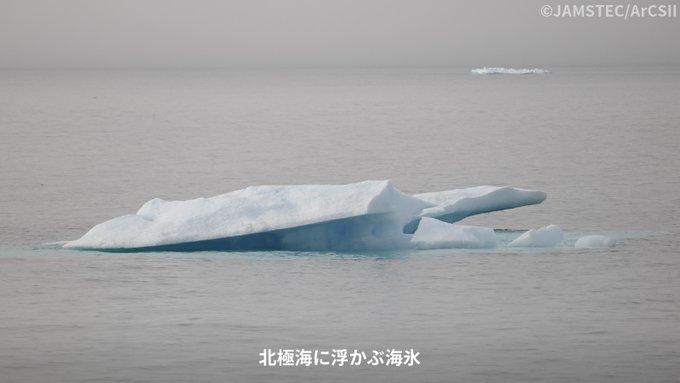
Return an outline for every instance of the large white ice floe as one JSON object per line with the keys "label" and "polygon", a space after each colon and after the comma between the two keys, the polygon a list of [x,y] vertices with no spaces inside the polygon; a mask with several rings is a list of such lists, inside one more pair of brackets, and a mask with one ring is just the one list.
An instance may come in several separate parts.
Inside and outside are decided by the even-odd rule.
{"label": "large white ice floe", "polygon": [[485,67],[481,68],[476,68],[471,70],[471,73],[476,74],[546,74],[550,72],[545,69],[541,69],[537,68],[529,69],[524,68],[520,69],[511,68],[495,67]]}
{"label": "large white ice floe", "polygon": [[492,248],[496,246],[496,235],[493,229],[484,227],[468,226],[448,223],[432,218],[425,217],[421,220],[417,229],[411,238],[411,242],[415,248],[422,249],[455,248],[463,248],[467,249],[480,248]]}
{"label": "large white ice floe", "polygon": [[552,224],[547,226],[536,229],[532,229],[526,232],[508,244],[508,247],[556,247],[563,239],[563,234],[561,228],[556,225]]}
{"label": "large white ice floe", "polygon": [[[408,196],[396,189],[390,181],[365,181],[346,185],[255,186],[212,197],[181,201],[150,200],[134,214],[126,215],[98,224],[79,239],[65,243],[64,247],[69,248],[120,251],[167,250],[181,251],[214,250],[341,250],[392,249],[429,246],[417,241],[411,243],[412,235],[422,218],[426,224],[417,237],[426,238],[427,228],[434,226],[429,217],[448,222],[457,221],[467,216],[542,202],[546,193],[531,190],[487,186]],[[449,240],[439,240],[444,247],[455,245],[473,247],[471,241],[455,239],[461,233],[472,236],[483,235],[479,243],[487,246],[490,242],[489,229],[475,231],[471,229],[448,229]]]}
{"label": "large white ice floe", "polygon": [[136,214],[115,218],[94,227],[80,239],[66,243],[65,248],[121,249],[158,247],[172,249],[178,245],[189,243],[188,249],[199,248],[335,249],[386,248],[402,247],[402,241],[408,241],[401,235],[403,225],[415,215],[431,204],[400,192],[388,181],[368,181],[345,185],[256,186],[208,198],[201,198],[185,201],[168,201],[153,199],[142,206]]}

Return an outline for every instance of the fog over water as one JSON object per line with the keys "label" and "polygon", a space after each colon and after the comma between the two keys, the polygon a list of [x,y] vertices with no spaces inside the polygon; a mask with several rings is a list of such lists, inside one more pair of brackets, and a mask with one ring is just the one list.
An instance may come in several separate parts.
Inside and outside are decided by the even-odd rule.
{"label": "fog over water", "polygon": [[[588,66],[667,65],[680,63],[680,50],[676,49],[680,26],[677,18],[558,18],[541,16],[541,6],[550,5],[556,12],[563,3],[541,0],[515,2],[496,0],[469,1],[425,0],[246,0],[226,1],[204,0],[131,0],[111,1],[65,0],[57,2],[46,0],[3,0],[0,5],[0,67],[228,67],[407,66]],[[635,1],[640,6],[659,4],[652,0]]]}

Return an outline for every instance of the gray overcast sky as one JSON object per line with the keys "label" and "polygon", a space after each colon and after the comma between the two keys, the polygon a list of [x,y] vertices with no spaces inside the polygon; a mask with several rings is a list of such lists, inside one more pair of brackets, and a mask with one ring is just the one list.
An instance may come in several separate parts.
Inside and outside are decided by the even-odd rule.
{"label": "gray overcast sky", "polygon": [[[680,18],[620,20],[599,18],[559,19],[542,17],[540,11],[542,4],[566,4],[552,0],[511,1],[507,0],[462,1],[426,0],[68,0],[0,0],[0,67],[146,67],[397,66],[531,66],[680,64]],[[642,5],[663,3],[648,0],[630,1]],[[608,2],[595,0],[591,4]]]}

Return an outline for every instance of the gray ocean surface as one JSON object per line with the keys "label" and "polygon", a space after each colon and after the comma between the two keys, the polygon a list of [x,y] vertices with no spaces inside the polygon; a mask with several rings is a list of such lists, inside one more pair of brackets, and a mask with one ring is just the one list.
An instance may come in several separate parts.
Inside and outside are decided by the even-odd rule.
{"label": "gray ocean surface", "polygon": [[[508,76],[474,76],[465,68],[426,69],[0,71],[0,382],[341,382],[680,382],[680,68],[553,68],[550,75]],[[114,254],[64,250],[48,243],[78,238],[98,222],[135,211],[150,198],[181,199],[210,196],[256,184],[348,183],[367,179],[391,179],[401,191],[413,193],[489,184],[536,188],[549,193],[544,204],[469,218],[464,223],[518,231],[557,223],[572,237],[587,233],[606,233],[620,238],[616,249],[495,250],[475,251],[454,250],[348,253],[230,252]],[[263,349],[333,350],[415,349],[420,366],[263,367],[258,364]]]}

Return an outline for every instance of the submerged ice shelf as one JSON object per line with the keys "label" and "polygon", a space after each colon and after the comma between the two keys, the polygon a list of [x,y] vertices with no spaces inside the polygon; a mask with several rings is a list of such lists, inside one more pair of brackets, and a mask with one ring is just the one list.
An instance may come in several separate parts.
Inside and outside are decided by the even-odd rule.
{"label": "submerged ice shelf", "polygon": [[420,194],[410,196],[396,189],[390,181],[365,181],[346,185],[255,186],[208,198],[200,198],[184,201],[168,201],[154,199],[146,203],[134,214],[129,214],[98,224],[79,239],[65,243],[65,248],[113,251],[148,251],[247,250],[357,250],[464,247],[471,248],[495,246],[494,230],[451,224],[468,216],[540,203],[546,198],[546,194],[540,191],[507,187],[483,186]]}
{"label": "submerged ice shelf", "polygon": [[420,249],[459,248],[467,249],[484,248],[492,248],[496,246],[497,240],[494,230],[490,228],[452,224],[447,223],[434,218],[424,217],[420,222],[418,227],[411,239],[411,243],[415,248]]}

